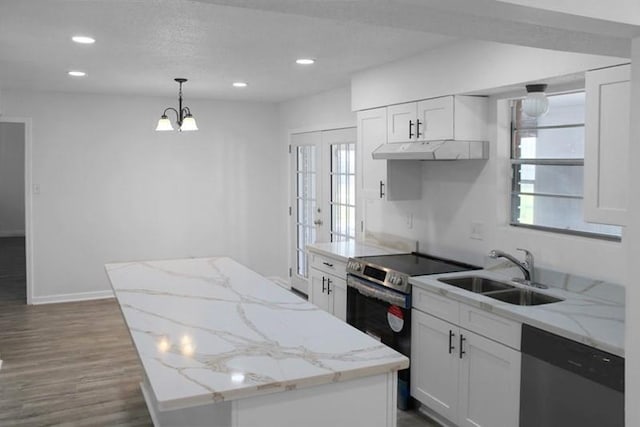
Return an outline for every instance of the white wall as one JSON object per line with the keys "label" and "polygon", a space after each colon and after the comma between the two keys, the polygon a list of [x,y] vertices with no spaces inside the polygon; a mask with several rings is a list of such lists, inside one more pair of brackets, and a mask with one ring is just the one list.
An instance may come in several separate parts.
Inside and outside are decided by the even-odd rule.
{"label": "white wall", "polygon": [[25,228],[25,201],[24,197],[25,187],[24,181],[25,167],[25,129],[23,123],[0,122],[0,237],[13,236],[24,236]]}
{"label": "white wall", "polygon": [[323,130],[333,128],[337,126],[356,126],[356,114],[350,110],[351,98],[351,91],[349,87],[344,87],[307,97],[290,100],[279,104],[279,112],[281,129],[287,136],[290,132]]}
{"label": "white wall", "polygon": [[284,276],[287,264],[282,236],[286,233],[286,219],[283,213],[286,183],[281,176],[286,160],[278,136],[276,107],[272,104],[223,102],[197,100],[188,102],[201,130],[193,133],[160,133],[154,131],[156,121],[164,108],[177,102],[172,98],[90,95],[5,91],[3,104],[7,115],[33,118],[33,164],[32,183],[40,186],[40,194],[33,195],[34,302],[42,302],[89,292],[85,296],[99,295],[111,289],[102,268],[105,262],[179,257],[228,255],[262,274]]}
{"label": "white wall", "polygon": [[352,110],[360,110],[416,100],[454,94],[480,92],[488,89],[550,78],[621,63],[629,63],[628,59],[556,51],[475,40],[464,40],[425,52],[407,59],[357,73],[352,77]]}

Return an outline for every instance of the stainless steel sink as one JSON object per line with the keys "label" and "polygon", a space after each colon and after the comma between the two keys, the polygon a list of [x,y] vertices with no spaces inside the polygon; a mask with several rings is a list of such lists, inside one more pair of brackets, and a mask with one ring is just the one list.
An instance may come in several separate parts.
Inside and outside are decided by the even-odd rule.
{"label": "stainless steel sink", "polygon": [[490,279],[479,276],[461,276],[463,277],[447,278],[441,278],[437,280],[447,284],[470,291],[477,293],[481,293],[506,290],[515,288],[514,286]]}
{"label": "stainless steel sink", "polygon": [[532,306],[546,304],[563,301],[562,299],[525,289],[511,289],[511,290],[492,292],[484,294],[485,296],[511,304],[525,306]]}
{"label": "stainless steel sink", "polygon": [[525,306],[532,306],[564,301],[561,299],[527,289],[523,289],[506,283],[479,276],[462,276],[451,278],[438,278],[439,281],[465,290],[484,295],[491,298],[511,304]]}

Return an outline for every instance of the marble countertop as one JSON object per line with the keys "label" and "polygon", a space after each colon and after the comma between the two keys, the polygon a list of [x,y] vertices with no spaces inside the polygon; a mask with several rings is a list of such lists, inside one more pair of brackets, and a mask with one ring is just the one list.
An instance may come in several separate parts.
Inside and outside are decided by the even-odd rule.
{"label": "marble countertop", "polygon": [[391,372],[408,367],[409,359],[229,258],[201,258],[173,260],[106,264],[105,267],[151,387],[161,410],[177,409],[340,381]]}
{"label": "marble countertop", "polygon": [[407,253],[412,251],[408,250],[402,250],[379,246],[368,243],[358,242],[351,240],[350,241],[308,244],[306,249],[320,254],[326,256],[346,262],[350,257],[373,256]]}
{"label": "marble countertop", "polygon": [[[434,292],[482,309],[556,334],[617,355],[624,358],[624,329],[625,309],[624,302],[618,298],[610,299],[599,298],[592,295],[612,294],[617,295],[619,291],[617,286],[596,281],[590,286],[583,284],[574,287],[568,286],[566,281],[557,287],[550,286],[549,289],[534,289],[535,291],[564,299],[564,301],[536,306],[522,306],[514,305],[455,287],[439,281],[438,278],[477,275],[498,280],[508,280],[506,276],[494,271],[481,270],[470,272],[447,273],[436,275],[412,277],[410,283],[423,289]],[[531,288],[513,283],[515,286]],[[606,288],[611,286],[610,293]]]}

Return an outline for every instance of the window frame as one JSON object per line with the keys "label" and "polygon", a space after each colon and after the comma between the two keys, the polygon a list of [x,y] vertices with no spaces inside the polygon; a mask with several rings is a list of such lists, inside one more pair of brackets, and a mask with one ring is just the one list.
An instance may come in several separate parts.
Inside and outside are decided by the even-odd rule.
{"label": "window frame", "polygon": [[[518,179],[517,170],[518,166],[527,165],[572,166],[584,167],[584,155],[580,158],[540,158],[524,159],[516,157],[517,149],[517,131],[561,129],[585,127],[585,122],[557,125],[548,125],[517,128],[517,103],[522,99],[514,99],[509,103],[510,113],[510,134],[509,155],[510,169],[509,204],[509,226],[548,232],[566,235],[577,236],[617,242],[621,242],[621,236],[590,231],[576,230],[533,224],[524,224],[517,221],[520,205],[516,198],[522,195],[545,197],[552,197],[558,199],[572,199],[584,200],[584,188],[581,196],[538,192],[523,192],[518,189],[518,184],[524,182]],[[581,89],[560,93],[556,93],[550,96],[585,92]]]}

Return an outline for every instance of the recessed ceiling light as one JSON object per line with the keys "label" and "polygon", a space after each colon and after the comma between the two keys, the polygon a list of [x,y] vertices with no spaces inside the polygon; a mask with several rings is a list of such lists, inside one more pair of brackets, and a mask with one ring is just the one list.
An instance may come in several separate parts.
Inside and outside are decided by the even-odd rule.
{"label": "recessed ceiling light", "polygon": [[237,81],[239,82],[234,82],[232,85],[235,87],[239,88],[243,88],[248,86],[249,85],[245,82]]}
{"label": "recessed ceiling light", "polygon": [[82,44],[91,44],[95,43],[95,39],[91,37],[87,36],[73,36],[72,39],[74,42]]}
{"label": "recessed ceiling light", "polygon": [[82,77],[86,76],[86,72],[74,70],[68,72],[68,75],[75,77]]}
{"label": "recessed ceiling light", "polygon": [[315,60],[310,58],[300,58],[296,60],[296,63],[300,65],[311,65],[315,63]]}

